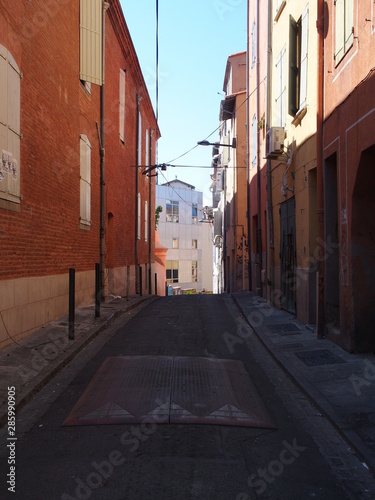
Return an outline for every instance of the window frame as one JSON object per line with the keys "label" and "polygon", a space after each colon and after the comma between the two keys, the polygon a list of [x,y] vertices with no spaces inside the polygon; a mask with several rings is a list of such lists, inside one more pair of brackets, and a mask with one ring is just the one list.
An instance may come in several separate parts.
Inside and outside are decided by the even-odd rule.
{"label": "window frame", "polygon": [[166,200],[166,222],[179,223],[179,201],[168,199],[170,200]]}
{"label": "window frame", "polygon": [[339,64],[353,45],[354,43],[354,0],[334,0],[335,14],[335,25],[334,50],[333,50],[335,66]]}
{"label": "window frame", "polygon": [[[166,261],[166,279],[167,283],[171,284],[175,283],[179,283],[179,261],[174,260],[172,261]],[[169,272],[170,276],[168,277]]]}
{"label": "window frame", "polygon": [[199,280],[197,280],[198,274],[198,270],[197,266],[198,262],[196,261],[192,261],[192,282],[195,283]]}
{"label": "window frame", "polygon": [[197,224],[198,222],[198,204],[196,203],[192,203],[192,224]]}

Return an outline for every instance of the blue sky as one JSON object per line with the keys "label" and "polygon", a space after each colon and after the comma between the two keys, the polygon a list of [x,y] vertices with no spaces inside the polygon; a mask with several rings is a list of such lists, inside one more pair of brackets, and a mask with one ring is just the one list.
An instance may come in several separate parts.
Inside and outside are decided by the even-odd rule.
{"label": "blue sky", "polygon": [[[198,140],[203,140],[219,126],[219,113],[226,62],[229,55],[246,50],[246,0],[159,0],[159,125],[162,136],[158,145],[158,163],[170,162],[195,146]],[[132,1],[120,0],[126,21],[137,53],[150,96],[155,107],[155,72],[156,46],[155,22],[156,0],[142,0]],[[169,168],[163,173],[167,180],[179,179],[191,184],[204,193],[204,204],[213,204],[209,189],[213,169],[185,168]],[[172,163],[179,165],[211,166],[212,148],[199,146],[191,152]],[[213,142],[218,139],[217,131],[209,139]],[[164,178],[159,174],[159,184],[165,182]]]}

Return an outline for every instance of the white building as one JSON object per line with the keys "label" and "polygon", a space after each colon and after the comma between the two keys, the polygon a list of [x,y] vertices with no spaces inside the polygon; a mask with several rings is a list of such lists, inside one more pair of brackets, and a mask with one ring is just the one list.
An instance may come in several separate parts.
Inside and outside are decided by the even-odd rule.
{"label": "white building", "polygon": [[166,267],[166,280],[172,287],[175,293],[193,289],[197,291],[212,291],[213,278],[212,273],[213,269],[212,262],[212,238],[208,226],[211,228],[211,223],[202,221],[204,217],[203,210],[203,193],[195,190],[194,186],[176,179],[170,182],[156,186],[156,206],[161,206],[163,210],[158,223],[158,230],[161,244],[168,248]]}

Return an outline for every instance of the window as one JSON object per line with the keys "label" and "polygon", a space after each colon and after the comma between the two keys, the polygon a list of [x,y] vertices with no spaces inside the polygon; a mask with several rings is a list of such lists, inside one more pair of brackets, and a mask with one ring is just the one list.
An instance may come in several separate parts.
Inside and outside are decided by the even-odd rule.
{"label": "window", "polygon": [[142,166],[142,117],[140,112],[139,111],[138,118],[138,166]]}
{"label": "window", "polygon": [[80,0],[80,79],[85,81],[100,85],[102,84],[102,19],[103,11],[102,0]]}
{"label": "window", "polygon": [[146,129],[145,134],[145,166],[149,166],[149,131],[150,130]]}
{"label": "window", "polygon": [[120,139],[123,143],[125,140],[125,71],[121,69],[120,68],[119,83],[119,133]]}
{"label": "window", "polygon": [[20,204],[20,95],[20,83],[21,73],[13,57],[4,46],[0,45],[0,156],[0,199]]}
{"label": "window", "polygon": [[197,282],[197,261],[192,261],[192,282]]}
{"label": "window", "polygon": [[179,265],[178,261],[167,261],[166,264],[166,279],[168,283],[178,283],[178,274],[179,268],[178,270]]}
{"label": "window", "polygon": [[193,203],[192,206],[192,222],[193,224],[197,224],[198,220],[198,205],[195,203]]}
{"label": "window", "polygon": [[252,168],[255,168],[257,160],[257,124],[256,115],[254,114],[252,122],[252,134],[253,138],[252,151]]}
{"label": "window", "polygon": [[334,57],[336,65],[337,65],[352,45],[354,37],[354,11],[353,0],[335,0],[335,50]]}
{"label": "window", "polygon": [[80,139],[80,223],[86,225],[91,225],[91,145],[86,135],[81,134]]}
{"label": "window", "polygon": [[148,203],[149,202],[145,201],[145,242],[149,241],[148,240]]}
{"label": "window", "polygon": [[178,249],[179,247],[179,239],[177,238],[172,238],[172,248],[174,249]]}
{"label": "window", "polygon": [[174,222],[178,223],[179,221],[179,201],[167,200],[166,203],[166,221],[169,222]]}
{"label": "window", "polygon": [[276,93],[276,126],[284,127],[286,120],[286,59],[286,50],[285,45],[279,55],[277,59],[276,66],[276,82],[277,86]]}
{"label": "window", "polygon": [[137,238],[140,239],[141,239],[141,195],[142,194],[138,193],[138,197],[137,212]]}
{"label": "window", "polygon": [[301,17],[297,22],[290,15],[290,30],[289,53],[289,113],[293,116],[306,105],[307,85],[307,72],[308,50],[308,8],[307,6]]}
{"label": "window", "polygon": [[256,61],[256,25],[255,21],[253,21],[252,28],[251,36],[252,38],[252,54],[251,69],[253,69],[255,65]]}
{"label": "window", "polygon": [[197,241],[198,240],[194,239],[192,241],[192,249],[197,249]]}

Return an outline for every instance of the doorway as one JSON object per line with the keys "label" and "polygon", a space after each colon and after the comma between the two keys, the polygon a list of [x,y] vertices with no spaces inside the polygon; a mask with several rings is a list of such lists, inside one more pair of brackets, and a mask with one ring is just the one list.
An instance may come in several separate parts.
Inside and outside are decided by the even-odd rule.
{"label": "doorway", "polygon": [[281,302],[281,307],[291,313],[296,314],[296,241],[295,210],[295,199],[294,197],[280,204],[280,248],[281,288],[282,295]]}

